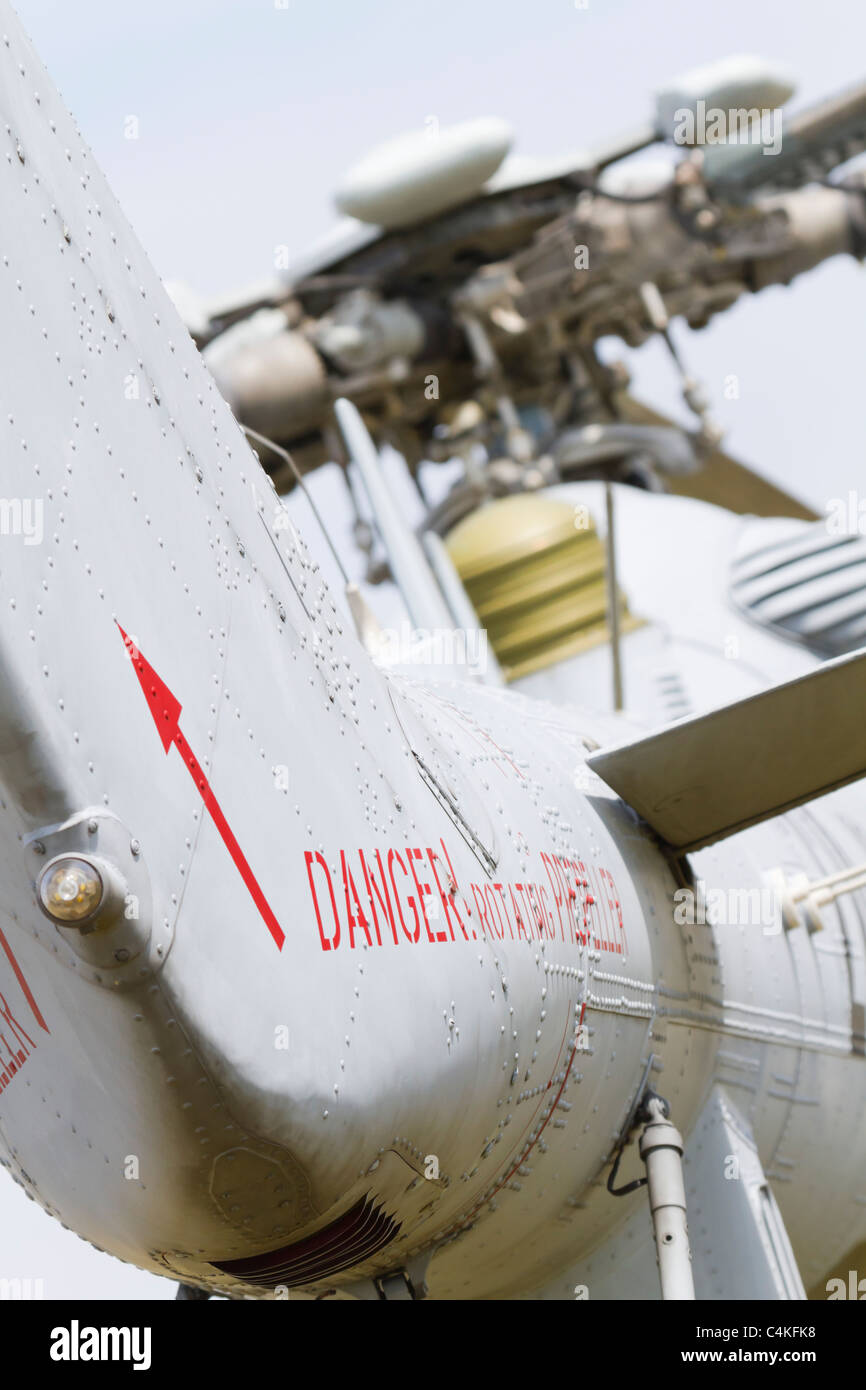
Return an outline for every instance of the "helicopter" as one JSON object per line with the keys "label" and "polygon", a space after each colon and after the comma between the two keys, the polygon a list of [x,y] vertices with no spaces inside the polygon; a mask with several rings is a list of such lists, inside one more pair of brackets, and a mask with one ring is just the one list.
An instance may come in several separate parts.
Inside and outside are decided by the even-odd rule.
{"label": "helicopter", "polygon": [[[3,423],[9,497],[41,502],[42,530],[4,536],[0,767],[2,826],[0,1157],[9,1174],[46,1210],[101,1249],[179,1282],[184,1297],[390,1301],[432,1298],[802,1298],[866,1237],[859,1190],[864,1118],[863,742],[858,723],[866,660],[859,650],[818,663],[804,645],[761,632],[803,664],[787,677],[653,729],[613,711],[506,689],[504,668],[383,664],[377,617],[356,584],[337,599],[136,240],[6,0],[0,49],[7,239],[0,272],[4,333]],[[414,624],[433,633],[452,626],[461,604],[458,561],[417,536],[388,491],[368,422],[348,393],[334,399],[334,425],[365,484],[383,550]],[[603,581],[613,627],[621,617],[609,535]]]}

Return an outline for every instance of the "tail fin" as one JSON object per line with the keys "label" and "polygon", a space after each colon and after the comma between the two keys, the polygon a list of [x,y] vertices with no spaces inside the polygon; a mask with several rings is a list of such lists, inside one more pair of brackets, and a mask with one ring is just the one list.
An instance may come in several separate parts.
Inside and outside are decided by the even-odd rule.
{"label": "tail fin", "polygon": [[[3,495],[0,499],[0,699],[10,696],[0,717],[0,791],[20,809],[28,831],[61,821],[99,803],[148,843],[153,880],[168,883],[178,874],[178,844],[191,847],[195,791],[181,759],[162,757],[128,657],[139,643],[183,707],[184,732],[208,779],[214,774],[238,843],[259,846],[254,866],[266,897],[276,892],[287,845],[325,832],[299,824],[286,784],[333,783],[329,808],[339,801],[345,776],[378,778],[393,743],[381,678],[356,640],[216,386],[6,0],[0,0],[0,186],[4,228],[0,259],[0,446],[3,452]],[[130,635],[127,648],[117,639],[117,623]]]}

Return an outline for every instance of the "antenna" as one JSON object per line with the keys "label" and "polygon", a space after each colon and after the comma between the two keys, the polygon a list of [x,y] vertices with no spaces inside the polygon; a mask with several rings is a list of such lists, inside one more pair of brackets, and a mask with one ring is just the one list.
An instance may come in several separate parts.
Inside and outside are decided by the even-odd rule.
{"label": "antenna", "polygon": [[241,424],[241,428],[246,436],[266,446],[287,462],[298,485],[304,494],[341,574],[346,589],[352,584],[325,524],[311,495],[304,482],[302,475],[290,453],[272,440],[248,426]]}
{"label": "antenna", "polygon": [[617,578],[615,521],[615,502],[613,488],[610,478],[605,477],[606,529],[606,572],[608,611],[608,621],[612,662],[613,706],[616,711],[623,710],[623,691],[620,632],[619,598]]}

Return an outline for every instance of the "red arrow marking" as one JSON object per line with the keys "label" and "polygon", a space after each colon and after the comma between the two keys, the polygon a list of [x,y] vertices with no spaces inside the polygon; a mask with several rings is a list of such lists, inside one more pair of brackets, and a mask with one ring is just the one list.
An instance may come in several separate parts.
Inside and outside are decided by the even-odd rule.
{"label": "red arrow marking", "polygon": [[0,930],[0,944],[13,970],[24,995],[38,1024],[47,1033],[51,1033],[38,1007],[24,975],[2,930]]}
{"label": "red arrow marking", "polygon": [[168,753],[172,744],[176,746],[231,857],[280,951],[283,945],[285,936],[231,830],[214,795],[203,770],[179,727],[179,718],[182,706],[144,658],[134,643],[118,623],[118,628],[131,659],[165,751]]}

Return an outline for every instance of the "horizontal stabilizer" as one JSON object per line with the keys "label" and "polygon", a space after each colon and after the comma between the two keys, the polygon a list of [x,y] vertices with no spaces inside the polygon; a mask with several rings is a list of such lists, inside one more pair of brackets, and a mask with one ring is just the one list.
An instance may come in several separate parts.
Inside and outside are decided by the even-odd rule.
{"label": "horizontal stabilizer", "polygon": [[825,663],[809,674],[701,716],[685,719],[655,734],[591,756],[590,767],[666,841],[680,852],[696,850],[829,792],[866,775],[866,650]]}

